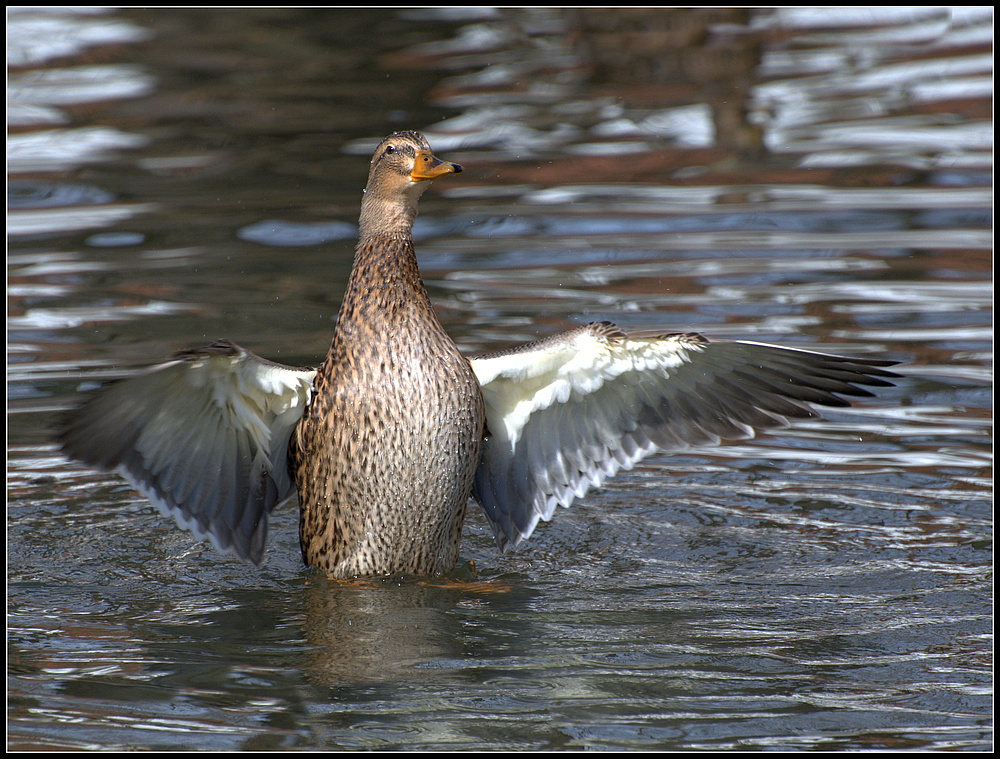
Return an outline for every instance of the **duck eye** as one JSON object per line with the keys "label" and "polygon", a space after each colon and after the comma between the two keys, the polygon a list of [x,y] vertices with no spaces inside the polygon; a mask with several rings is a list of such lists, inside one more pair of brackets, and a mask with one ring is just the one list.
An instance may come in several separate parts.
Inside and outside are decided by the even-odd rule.
{"label": "duck eye", "polygon": [[387,146],[384,152],[386,154],[391,154],[395,152],[395,147],[391,145]]}

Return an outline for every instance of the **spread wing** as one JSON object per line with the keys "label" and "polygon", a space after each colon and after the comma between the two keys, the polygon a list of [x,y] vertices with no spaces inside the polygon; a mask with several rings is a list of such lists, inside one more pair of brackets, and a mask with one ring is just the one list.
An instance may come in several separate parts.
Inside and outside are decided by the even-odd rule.
{"label": "spread wing", "polygon": [[58,435],[65,454],[95,468],[117,471],[167,515],[200,538],[209,537],[219,550],[259,564],[263,561],[269,511],[296,493],[286,461],[289,437],[310,399],[315,371],[295,369],[267,361],[224,339],[208,347],[179,353],[173,359],[103,388],[66,417]]}
{"label": "spread wing", "polygon": [[516,546],[531,534],[539,519],[550,520],[556,505],[568,507],[574,499],[655,451],[678,451],[694,446],[718,444],[723,439],[753,438],[758,431],[787,426],[791,418],[815,416],[809,405],[848,406],[840,396],[871,396],[857,385],[889,386],[895,374],[880,368],[896,362],[842,357],[751,342],[711,341],[697,334],[627,335],[610,322],[601,322],[514,349],[470,359],[485,400],[488,432],[477,471],[473,494],[486,513],[501,549]]}

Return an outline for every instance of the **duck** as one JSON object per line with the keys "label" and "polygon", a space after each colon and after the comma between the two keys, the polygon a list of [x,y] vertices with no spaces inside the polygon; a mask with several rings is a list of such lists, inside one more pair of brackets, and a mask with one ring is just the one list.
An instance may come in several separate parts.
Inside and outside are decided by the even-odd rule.
{"label": "duck", "polygon": [[296,368],[269,361],[228,340],[181,352],[91,393],[64,417],[56,436],[64,455],[91,468],[116,472],[180,526],[224,553],[259,566],[264,560],[271,512],[297,497],[302,561],[335,580],[389,574],[432,576],[450,572],[457,564],[467,505],[473,499],[483,510],[501,552],[521,547],[542,521],[648,456],[749,438],[818,414],[816,406],[843,406],[893,384],[892,360],[842,356],[748,341],[709,339],[695,332],[626,332],[611,322],[597,322],[501,351],[465,357],[440,323],[419,272],[412,236],[419,198],[432,181],[462,173],[462,166],[437,158],[422,134],[406,130],[388,135],[375,150],[362,200],[355,257],[327,356],[317,368]]}

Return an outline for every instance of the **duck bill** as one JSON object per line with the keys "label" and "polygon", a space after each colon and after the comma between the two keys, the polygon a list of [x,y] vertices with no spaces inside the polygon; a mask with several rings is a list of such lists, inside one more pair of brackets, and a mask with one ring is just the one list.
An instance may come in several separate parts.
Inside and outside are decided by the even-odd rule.
{"label": "duck bill", "polygon": [[442,161],[427,151],[417,151],[414,166],[410,174],[411,180],[415,182],[432,180],[447,174],[456,174],[462,172],[462,167],[457,164]]}

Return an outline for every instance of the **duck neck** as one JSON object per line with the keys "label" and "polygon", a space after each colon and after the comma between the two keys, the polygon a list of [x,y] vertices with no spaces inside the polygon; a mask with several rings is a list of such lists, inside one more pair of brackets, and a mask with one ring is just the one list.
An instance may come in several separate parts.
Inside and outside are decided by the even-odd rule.
{"label": "duck neck", "polygon": [[338,319],[333,345],[345,346],[370,340],[377,334],[400,335],[417,324],[437,323],[429,297],[420,276],[412,238],[412,227],[417,211],[417,199],[423,190],[422,182],[403,193],[383,194],[369,184],[362,202],[359,239],[351,272]]}
{"label": "duck neck", "polygon": [[434,319],[433,309],[425,287],[421,279],[412,240],[408,231],[393,233],[368,234],[359,243],[338,319],[337,332],[343,339],[356,332],[369,336],[383,328],[393,333],[398,332],[402,321],[411,322],[414,317]]}
{"label": "duck neck", "polygon": [[361,209],[359,239],[344,305],[359,309],[366,305],[375,308],[388,308],[394,302],[429,307],[429,299],[420,277],[412,239],[412,227],[417,214],[417,202],[427,183],[413,183],[388,192],[378,183],[370,180],[363,197]]}
{"label": "duck neck", "polygon": [[417,214],[416,204],[392,202],[374,196],[367,191],[362,205],[360,219],[359,244],[364,245],[366,240],[374,238],[411,239],[412,228]]}
{"label": "duck neck", "polygon": [[418,201],[429,183],[404,181],[388,189],[372,177],[369,181],[362,198],[359,237],[360,245],[364,245],[367,239],[375,237],[405,238],[409,239],[416,216]]}

